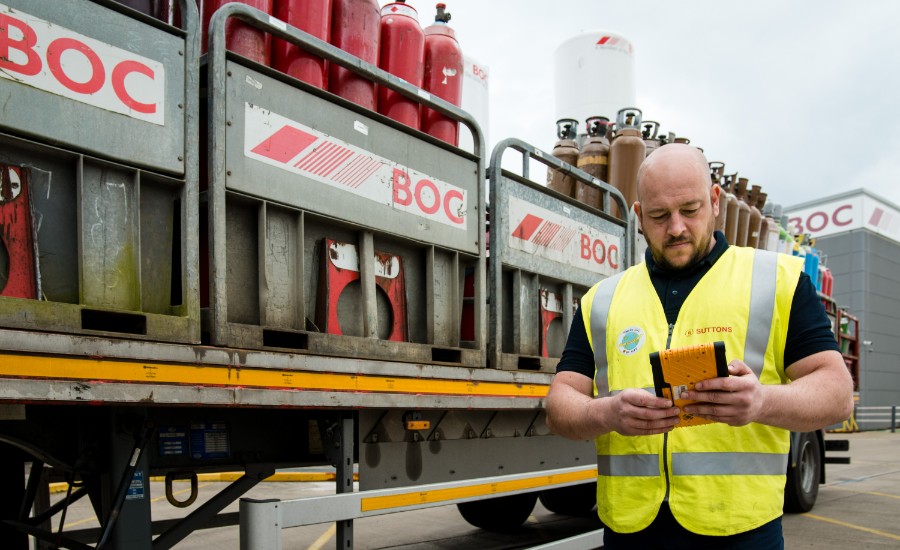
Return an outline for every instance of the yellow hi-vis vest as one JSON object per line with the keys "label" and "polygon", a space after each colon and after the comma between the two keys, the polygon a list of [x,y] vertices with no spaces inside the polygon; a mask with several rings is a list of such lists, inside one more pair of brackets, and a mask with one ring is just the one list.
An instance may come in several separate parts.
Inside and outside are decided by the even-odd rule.
{"label": "yellow hi-vis vest", "polygon": [[[671,328],[644,263],[597,283],[582,299],[581,306],[595,361],[594,395],[602,399],[628,388],[640,388],[655,394],[649,354],[655,351],[722,340],[725,344],[727,360],[742,359],[764,384],[787,384],[783,359],[790,308],[802,268],[802,261],[788,255],[731,246],[691,291]],[[631,533],[649,527],[666,497],[676,521],[693,533],[723,536],[748,531],[781,516],[789,447],[789,431],[754,423],[739,428],[713,422],[651,436],[624,436],[614,432],[595,438],[598,466],[598,513],[603,523],[616,532]]]}

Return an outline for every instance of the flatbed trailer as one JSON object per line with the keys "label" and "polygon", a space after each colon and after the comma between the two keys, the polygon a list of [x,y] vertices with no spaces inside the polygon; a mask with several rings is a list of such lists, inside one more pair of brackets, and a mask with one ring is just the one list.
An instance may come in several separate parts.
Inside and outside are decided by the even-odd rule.
{"label": "flatbed trailer", "polygon": [[[9,50],[0,79],[0,166],[4,174],[0,214],[7,265],[0,312],[0,538],[12,550],[38,547],[83,548],[171,548],[194,530],[240,520],[221,511],[279,468],[335,465],[337,497],[352,491],[358,467],[360,496],[316,502],[293,521],[337,521],[337,547],[353,547],[353,517],[453,502],[471,524],[490,529],[512,528],[524,522],[538,497],[551,512],[581,514],[595,506],[596,457],[592,441],[572,442],[549,434],[542,406],[580,296],[597,281],[630,266],[644,249],[633,220],[611,216],[613,206],[628,212],[620,191],[518,139],[501,141],[488,159],[479,125],[464,111],[297,29],[243,4],[226,4],[211,18],[208,54],[200,56],[200,23],[195,2],[180,0],[181,25],[173,26],[109,0],[3,0],[0,38]],[[233,18],[294,44],[455,119],[473,136],[473,151],[457,148],[225,49],[225,23]],[[598,210],[555,192],[530,177],[532,163],[562,171],[602,192],[604,206]],[[158,521],[151,516],[148,479],[165,474],[168,502],[190,510],[181,520]],[[204,505],[193,507],[198,472],[245,472]],[[69,503],[88,496],[102,527],[69,531],[58,528]],[[263,528],[273,541],[269,512],[249,503],[241,526]],[[66,498],[50,506],[48,483],[68,481]],[[326,170],[317,170],[311,160],[329,150],[342,152]],[[181,500],[170,489],[177,480],[192,481],[193,491]],[[816,477],[799,476],[813,491]],[[510,154],[521,169],[506,170]]]}
{"label": "flatbed trailer", "polygon": [[[327,464],[337,466],[336,492],[351,492],[356,464],[361,492],[456,484],[452,492],[420,492],[419,498],[458,504],[466,520],[486,528],[505,528],[523,523],[539,494],[563,511],[593,506],[594,452],[591,442],[571,442],[548,433],[542,406],[578,297],[597,280],[627,266],[633,246],[632,224],[609,215],[613,200],[625,211],[623,198],[616,189],[516,139],[498,144],[489,169],[479,126],[467,112],[244,4],[227,4],[212,17],[208,55],[200,57],[199,18],[194,2],[179,2],[182,24],[176,27],[108,0],[6,0],[0,9],[8,51],[0,86],[5,109],[0,131],[5,208],[15,214],[2,218],[9,282],[0,297],[0,533],[5,548],[53,547],[68,548],[170,548],[196,529],[238,520],[219,512],[279,468]],[[232,18],[299,45],[459,121],[473,137],[474,151],[464,151],[226,50],[224,24]],[[528,178],[532,161],[570,172],[604,192],[604,211],[589,208]],[[180,499],[170,489],[177,480],[196,481],[198,472],[236,471],[245,473],[203,506],[191,507],[195,493]],[[344,164],[368,165],[366,175],[349,182],[297,160],[329,148],[342,150]],[[148,479],[165,474],[169,503],[190,509],[181,521],[158,521],[151,517]],[[58,528],[69,503],[88,496],[102,527],[70,531]],[[352,547],[352,523],[344,512],[321,516],[339,522],[338,547]],[[48,483],[68,481],[66,498],[50,506]],[[502,169],[504,152],[522,155],[521,175]],[[504,497],[503,514],[490,499]]]}

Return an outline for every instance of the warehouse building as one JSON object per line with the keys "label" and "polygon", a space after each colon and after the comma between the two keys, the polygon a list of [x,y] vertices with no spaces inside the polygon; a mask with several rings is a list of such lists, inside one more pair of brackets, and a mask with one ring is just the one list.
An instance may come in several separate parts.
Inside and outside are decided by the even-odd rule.
{"label": "warehouse building", "polygon": [[[789,224],[812,236],[824,262],[833,275],[833,298],[837,306],[848,311],[852,317],[840,320],[840,313],[836,316],[838,324],[844,320],[842,330],[850,336],[841,343],[848,365],[858,356],[858,407],[881,407],[900,405],[900,207],[864,189],[852,191],[795,205],[785,208]],[[882,428],[890,423],[889,410],[884,419],[859,422],[862,429]],[[853,317],[858,318],[858,333],[854,334]]]}

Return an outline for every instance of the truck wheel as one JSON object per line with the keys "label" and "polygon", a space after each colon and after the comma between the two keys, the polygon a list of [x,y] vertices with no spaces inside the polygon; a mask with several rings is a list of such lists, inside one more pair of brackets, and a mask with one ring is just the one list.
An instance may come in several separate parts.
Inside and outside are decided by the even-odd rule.
{"label": "truck wheel", "polygon": [[526,521],[532,512],[537,500],[537,493],[526,493],[461,503],[457,504],[458,509],[465,520],[473,526],[490,531],[507,532],[516,530]]}
{"label": "truck wheel", "polygon": [[810,511],[816,502],[820,480],[821,462],[821,452],[818,438],[814,432],[801,433],[798,439],[797,460],[793,468],[789,465],[786,478],[784,511],[792,513],[804,513]]}
{"label": "truck wheel", "polygon": [[596,482],[544,490],[539,495],[540,503],[550,511],[557,514],[571,516],[585,516],[590,515],[596,504],[596,493],[597,489]]}

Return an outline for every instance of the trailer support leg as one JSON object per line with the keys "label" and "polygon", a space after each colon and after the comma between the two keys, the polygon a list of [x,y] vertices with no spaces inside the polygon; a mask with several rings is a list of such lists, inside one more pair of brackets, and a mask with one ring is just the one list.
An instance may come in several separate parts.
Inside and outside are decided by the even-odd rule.
{"label": "trailer support leg", "polygon": [[[336,490],[338,494],[354,492],[354,418],[352,413],[342,413],[340,433],[336,435],[335,443],[339,446],[337,455],[341,458],[336,465]],[[341,550],[349,550],[353,548],[353,520],[342,520],[337,523],[336,538],[336,549]]]}
{"label": "trailer support leg", "polygon": [[141,416],[124,413],[113,413],[111,420],[114,434],[111,444],[111,472],[119,472],[118,484],[110,504],[109,510],[101,527],[102,531],[95,548],[100,550],[110,544],[112,548],[121,549],[127,548],[137,550],[142,547],[146,549],[150,548],[151,534],[149,480],[147,465],[148,461],[144,451],[155,431],[155,426]]}

